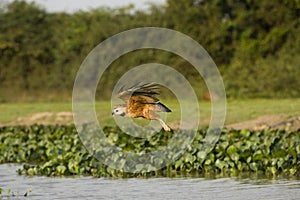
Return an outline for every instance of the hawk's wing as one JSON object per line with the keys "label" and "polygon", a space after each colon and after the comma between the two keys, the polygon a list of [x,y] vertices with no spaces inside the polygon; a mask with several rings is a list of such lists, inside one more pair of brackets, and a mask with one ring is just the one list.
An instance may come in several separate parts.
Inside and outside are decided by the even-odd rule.
{"label": "hawk's wing", "polygon": [[124,91],[124,87],[121,88],[118,94],[118,97],[123,100],[126,104],[128,103],[129,99],[142,103],[154,103],[159,102],[159,99],[154,96],[159,94],[159,85],[156,83],[147,83],[145,84],[141,82],[125,90]]}

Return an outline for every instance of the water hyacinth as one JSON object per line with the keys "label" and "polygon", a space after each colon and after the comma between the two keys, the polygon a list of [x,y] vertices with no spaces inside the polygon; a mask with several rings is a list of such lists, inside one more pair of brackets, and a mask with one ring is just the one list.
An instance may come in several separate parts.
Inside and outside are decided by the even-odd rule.
{"label": "water hyacinth", "polygon": [[[284,130],[269,130],[259,131],[239,130],[223,130],[218,141],[210,153],[204,154],[200,150],[203,144],[203,139],[206,133],[205,129],[198,131],[192,143],[185,153],[181,156],[173,163],[157,171],[147,172],[152,165],[138,165],[132,164],[138,173],[128,173],[110,168],[101,163],[91,154],[86,149],[82,143],[73,125],[34,125],[30,126],[22,126],[0,127],[0,163],[23,163],[23,168],[18,170],[18,174],[25,174],[31,176],[37,175],[54,176],[85,175],[90,175],[96,177],[101,177],[105,176],[114,177],[138,177],[161,176],[172,176],[178,174],[211,174],[236,175],[239,173],[257,173],[271,176],[275,176],[281,174],[291,176],[300,176],[300,131],[292,132],[287,132]],[[104,133],[111,141],[127,152],[137,152],[141,154],[155,150],[160,146],[165,146],[172,137],[172,133],[160,132],[148,138],[138,138],[126,134],[116,127],[105,127]],[[114,154],[110,159],[121,164],[124,162],[129,162],[122,159],[122,154]],[[160,160],[149,160],[149,163],[154,162],[160,162]],[[101,152],[101,149],[96,149],[94,153]]]}

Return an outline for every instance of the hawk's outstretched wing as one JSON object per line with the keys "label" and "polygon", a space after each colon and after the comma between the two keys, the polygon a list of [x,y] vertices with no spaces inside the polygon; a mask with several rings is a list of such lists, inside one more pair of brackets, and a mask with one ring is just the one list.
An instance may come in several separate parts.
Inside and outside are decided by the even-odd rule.
{"label": "hawk's outstretched wing", "polygon": [[151,104],[159,102],[159,99],[154,96],[159,94],[159,85],[156,83],[147,83],[145,84],[141,82],[125,90],[124,91],[124,87],[121,88],[118,94],[118,97],[123,100],[127,105],[130,99],[140,103],[147,104]]}

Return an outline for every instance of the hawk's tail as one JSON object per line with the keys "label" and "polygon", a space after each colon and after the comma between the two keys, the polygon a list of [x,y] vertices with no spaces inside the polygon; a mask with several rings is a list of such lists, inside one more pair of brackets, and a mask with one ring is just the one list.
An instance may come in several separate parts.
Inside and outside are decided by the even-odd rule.
{"label": "hawk's tail", "polygon": [[163,104],[159,102],[155,104],[155,109],[156,107],[155,111],[160,112],[172,112],[170,109]]}

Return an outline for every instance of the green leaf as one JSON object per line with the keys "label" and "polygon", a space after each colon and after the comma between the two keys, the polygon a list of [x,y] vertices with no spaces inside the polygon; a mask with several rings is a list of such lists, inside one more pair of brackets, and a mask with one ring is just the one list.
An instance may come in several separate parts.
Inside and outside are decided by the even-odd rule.
{"label": "green leaf", "polygon": [[144,170],[145,170],[145,165],[143,164],[137,164],[136,167],[136,171],[141,172]]}
{"label": "green leaf", "polygon": [[185,162],[193,163],[196,159],[196,157],[189,153],[186,153],[186,155],[184,157]]}
{"label": "green leaf", "polygon": [[74,160],[70,160],[68,163],[68,168],[71,173],[75,174],[79,174],[79,166],[78,162]]}
{"label": "green leaf", "polygon": [[238,161],[240,156],[239,155],[238,153],[234,153],[230,155],[231,159],[235,161],[236,163]]}
{"label": "green leaf", "polygon": [[284,157],[288,154],[287,153],[286,151],[282,149],[279,149],[273,153],[273,157],[277,158]]}
{"label": "green leaf", "polygon": [[250,134],[251,136],[251,131],[246,129],[242,129],[240,132],[241,135],[245,138],[249,138]]}
{"label": "green leaf", "polygon": [[251,170],[256,171],[258,171],[258,168],[257,163],[253,162],[251,164],[250,162],[250,166],[249,164]]}
{"label": "green leaf", "polygon": [[202,151],[200,151],[197,153],[197,157],[201,159],[205,159],[207,155],[206,152]]}
{"label": "green leaf", "polygon": [[236,146],[232,145],[228,147],[226,151],[229,156],[231,156],[233,154],[238,152],[238,148]]}
{"label": "green leaf", "polygon": [[264,156],[261,150],[256,151],[253,155],[252,159],[254,160],[252,161],[261,161],[264,157]]}
{"label": "green leaf", "polygon": [[273,166],[269,168],[270,171],[274,176],[277,172],[277,170],[275,166]]}
{"label": "green leaf", "polygon": [[66,167],[62,165],[60,165],[56,167],[57,172],[59,175],[63,175],[65,173],[66,169]]}
{"label": "green leaf", "polygon": [[217,159],[215,163],[216,167],[218,167],[221,171],[225,166],[225,162],[219,159]]}

